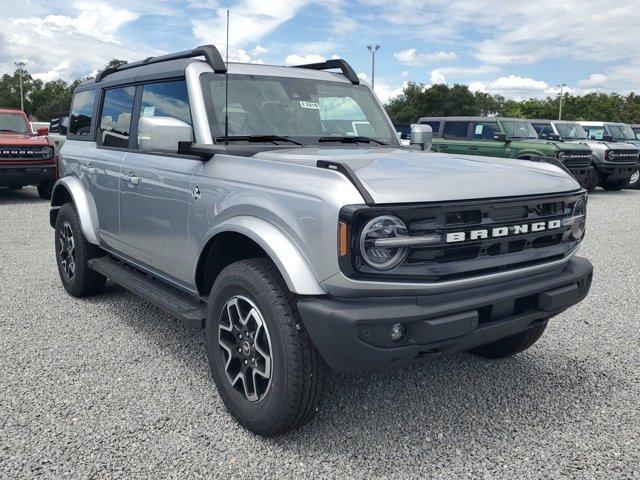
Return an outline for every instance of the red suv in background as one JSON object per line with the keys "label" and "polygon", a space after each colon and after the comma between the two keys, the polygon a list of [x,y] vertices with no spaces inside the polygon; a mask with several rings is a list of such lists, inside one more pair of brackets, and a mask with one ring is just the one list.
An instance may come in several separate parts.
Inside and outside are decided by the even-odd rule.
{"label": "red suv in background", "polygon": [[26,115],[21,110],[7,109],[0,109],[0,187],[7,187],[11,189],[19,189],[26,185],[36,185],[41,198],[46,199],[50,198],[53,184],[57,176],[57,164],[52,145],[48,141],[46,128],[40,129],[34,133]]}

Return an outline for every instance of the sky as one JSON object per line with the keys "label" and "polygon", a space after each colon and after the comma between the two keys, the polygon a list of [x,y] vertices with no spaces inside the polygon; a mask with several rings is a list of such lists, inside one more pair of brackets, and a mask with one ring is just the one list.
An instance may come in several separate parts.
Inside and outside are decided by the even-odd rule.
{"label": "sky", "polygon": [[517,99],[558,95],[558,85],[566,84],[566,91],[578,94],[594,91],[626,93],[632,90],[640,92],[640,6],[637,0],[539,0],[535,1],[475,0],[188,0],[176,1],[150,0],[68,1],[49,0],[0,0],[3,19],[0,23],[0,75],[15,71],[14,61],[27,61],[27,70],[44,81],[59,79],[69,80],[93,74],[113,58],[135,61],[153,55],[183,50],[211,42],[224,52],[226,8],[230,10],[231,22],[229,47],[231,60],[291,66],[333,58],[345,58],[365,81],[371,78],[371,56],[366,45],[377,44],[375,90],[383,103],[400,93],[405,82],[467,84],[472,90],[498,94]]}

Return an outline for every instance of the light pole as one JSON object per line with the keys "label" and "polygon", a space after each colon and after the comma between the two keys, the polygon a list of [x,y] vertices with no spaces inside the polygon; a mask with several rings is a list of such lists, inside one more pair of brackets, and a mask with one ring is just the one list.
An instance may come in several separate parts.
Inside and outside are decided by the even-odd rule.
{"label": "light pole", "polygon": [[565,83],[561,85],[557,85],[560,89],[560,96],[559,109],[559,113],[558,120],[562,120],[562,115],[563,97],[563,93],[565,86],[566,88],[566,83]]}
{"label": "light pole", "polygon": [[368,50],[372,53],[372,58],[371,79],[371,85],[373,91],[375,84],[375,56],[376,52],[380,49],[380,45],[369,45],[367,46]]}
{"label": "light pole", "polygon": [[16,61],[18,62],[14,62],[18,70],[19,74],[20,96],[20,105],[21,111],[24,111],[24,106],[23,85],[23,69],[26,65],[26,62],[22,61]]}

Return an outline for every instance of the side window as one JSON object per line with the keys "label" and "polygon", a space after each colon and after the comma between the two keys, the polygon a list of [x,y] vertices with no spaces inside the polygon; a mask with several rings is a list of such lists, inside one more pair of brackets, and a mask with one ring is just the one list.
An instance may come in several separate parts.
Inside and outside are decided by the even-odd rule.
{"label": "side window", "polygon": [[73,98],[70,115],[68,132],[70,135],[87,136],[90,134],[96,90],[87,90],[75,94]]}
{"label": "side window", "polygon": [[475,123],[473,127],[473,134],[472,138],[478,140],[493,140],[495,133],[499,132],[499,129],[497,123],[491,122],[487,122],[483,123]]}
{"label": "side window", "polygon": [[452,139],[466,139],[469,125],[469,122],[453,121],[445,121],[443,131],[443,138]]}
{"label": "side window", "polygon": [[142,88],[142,94],[140,112],[140,117],[138,123],[137,146],[139,150],[177,153],[180,141],[193,141],[193,132],[187,85],[184,80],[146,84]]}
{"label": "side window", "polygon": [[98,134],[100,143],[105,146],[124,148],[129,148],[129,143],[131,122],[131,118],[135,93],[135,87],[127,87],[110,89],[105,91]]}
{"label": "side window", "polygon": [[588,134],[588,139],[597,140],[602,140],[605,133],[604,131],[604,127],[584,127]]}
{"label": "side window", "polygon": [[421,124],[431,126],[432,130],[434,136],[438,135],[440,127],[440,121],[424,121],[426,122],[421,122]]}

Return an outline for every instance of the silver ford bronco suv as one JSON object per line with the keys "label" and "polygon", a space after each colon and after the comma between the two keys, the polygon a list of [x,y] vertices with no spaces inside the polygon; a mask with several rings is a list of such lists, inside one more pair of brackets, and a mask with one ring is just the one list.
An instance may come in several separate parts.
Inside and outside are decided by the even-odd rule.
{"label": "silver ford bronco suv", "polygon": [[264,436],[281,433],[309,422],[320,405],[327,368],[340,372],[384,369],[464,350],[488,358],[502,358],[528,349],[541,337],[549,319],[585,298],[591,285],[591,262],[575,255],[585,232],[587,195],[570,175],[555,165],[471,156],[453,156],[429,152],[429,126],[414,126],[409,147],[402,147],[391,122],[373,93],[343,60],[293,67],[225,63],[213,45],[185,52],[157,57],[104,71],[75,89],[66,140],[61,150],[61,176],[53,191],[50,221],[55,230],[55,253],[61,281],[69,294],[80,298],[101,292],[108,278],[192,326],[205,329],[208,358],[218,391],[229,412],[245,427]]}

